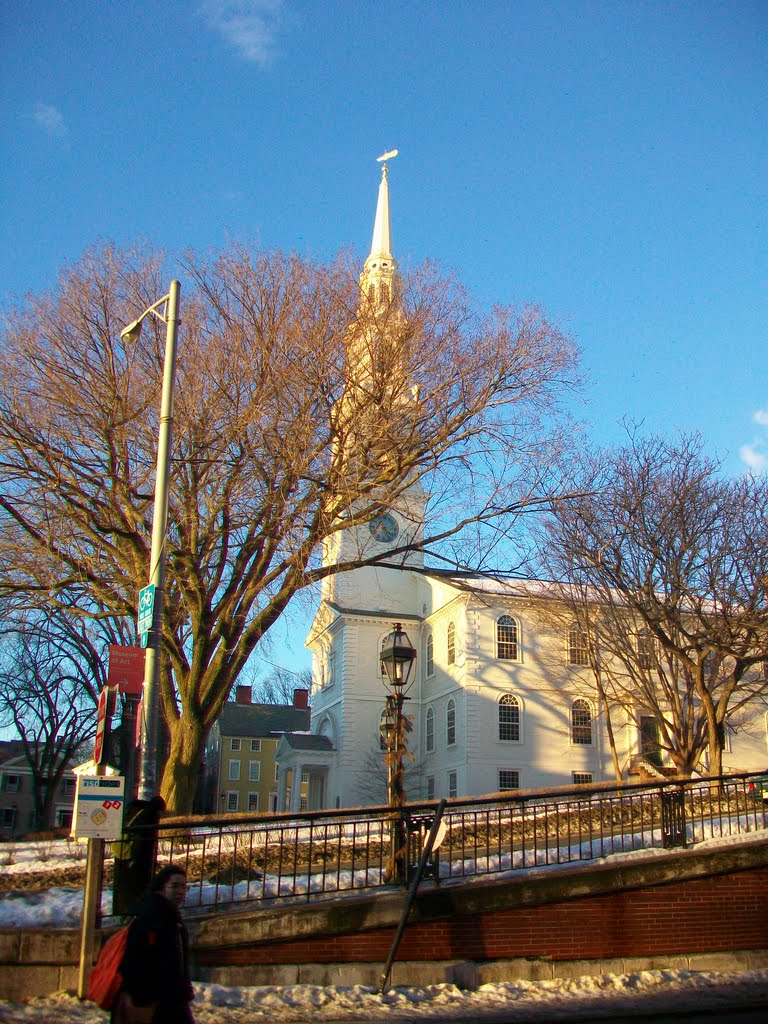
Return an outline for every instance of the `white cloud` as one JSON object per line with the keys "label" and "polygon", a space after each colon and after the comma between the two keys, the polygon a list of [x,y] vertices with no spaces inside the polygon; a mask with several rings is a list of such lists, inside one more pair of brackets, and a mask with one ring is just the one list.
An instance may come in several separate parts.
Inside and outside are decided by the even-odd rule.
{"label": "white cloud", "polygon": [[754,422],[762,426],[768,426],[768,410],[761,410],[754,411],[752,418]]}
{"label": "white cloud", "polygon": [[36,105],[34,112],[34,120],[50,135],[56,137],[63,138],[69,133],[63,116],[59,110],[55,107],[41,102]]}
{"label": "white cloud", "polygon": [[266,65],[275,55],[275,42],[284,0],[204,0],[200,9],[210,25],[247,60]]}
{"label": "white cloud", "polygon": [[768,458],[765,454],[758,450],[758,443],[751,445],[744,445],[739,449],[739,453],[742,460],[753,473],[761,473],[765,471],[768,466]]}

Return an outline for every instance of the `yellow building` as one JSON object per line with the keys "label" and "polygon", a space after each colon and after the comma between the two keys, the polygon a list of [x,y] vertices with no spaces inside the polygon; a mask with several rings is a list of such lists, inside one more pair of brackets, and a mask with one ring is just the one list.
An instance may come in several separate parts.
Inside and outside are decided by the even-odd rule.
{"label": "yellow building", "polygon": [[[250,686],[237,686],[235,701],[227,703],[211,732],[206,754],[204,809],[207,813],[248,812],[266,812],[277,810],[278,782],[275,752],[279,740],[286,733],[308,733],[310,724],[309,690],[296,688],[292,705],[253,704]],[[302,796],[306,804],[306,780],[302,779]]]}

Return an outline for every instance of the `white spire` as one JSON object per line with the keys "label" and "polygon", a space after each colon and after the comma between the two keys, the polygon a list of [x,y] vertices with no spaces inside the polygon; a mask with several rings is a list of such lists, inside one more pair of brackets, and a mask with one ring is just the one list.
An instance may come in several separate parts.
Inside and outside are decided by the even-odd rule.
{"label": "white spire", "polygon": [[361,276],[361,286],[366,297],[378,305],[388,304],[392,297],[392,286],[397,266],[391,251],[391,236],[387,161],[397,155],[398,150],[390,150],[377,159],[383,163],[370,253]]}

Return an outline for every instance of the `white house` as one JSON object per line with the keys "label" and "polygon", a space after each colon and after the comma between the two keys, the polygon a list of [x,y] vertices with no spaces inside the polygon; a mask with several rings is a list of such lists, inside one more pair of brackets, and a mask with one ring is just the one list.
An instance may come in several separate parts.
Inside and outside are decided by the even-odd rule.
{"label": "white house", "polygon": [[[310,808],[345,807],[384,802],[386,789],[381,733],[386,693],[379,658],[382,642],[398,621],[419,653],[406,710],[411,727],[407,743],[414,760],[404,782],[408,800],[427,799],[612,780],[615,776],[605,725],[605,709],[599,705],[587,660],[565,624],[557,588],[538,581],[499,582],[423,570],[422,555],[413,554],[409,565],[418,571],[365,567],[331,577],[323,585],[320,606],[306,642],[313,654],[314,691],[310,731],[315,741],[281,739],[276,755],[282,779],[309,778]],[[415,487],[404,504],[364,527],[347,531],[324,553],[328,562],[343,561],[348,550],[372,551],[406,533],[418,536],[423,526],[425,496]],[[364,295],[391,286],[397,268],[390,246],[388,178],[385,165],[379,190],[372,247],[361,278]],[[724,770],[763,770],[768,760],[765,705],[734,736],[727,736]],[[622,770],[626,777],[642,754],[657,761],[654,719],[612,711],[612,721]]]}

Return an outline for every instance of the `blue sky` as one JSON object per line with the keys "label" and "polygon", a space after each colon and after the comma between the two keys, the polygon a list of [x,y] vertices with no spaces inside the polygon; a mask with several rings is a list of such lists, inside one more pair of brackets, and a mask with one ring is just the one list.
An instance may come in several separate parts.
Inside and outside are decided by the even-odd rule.
{"label": "blue sky", "polygon": [[734,473],[768,466],[768,396],[765,385],[768,309],[768,2],[656,2],[441,0],[131,0],[7,0],[0,4],[0,98],[5,153],[0,168],[0,301],[52,285],[58,268],[100,237],[126,243],[145,237],[173,252],[220,245],[233,236],[324,257],[347,245],[366,255],[380,171],[374,157],[395,146],[401,154],[389,165],[394,247],[401,264],[431,256],[444,261],[485,301],[538,301],[577,337],[590,384],[585,403],[573,408],[599,442],[617,440],[622,417],[644,422],[648,430],[700,430]]}

